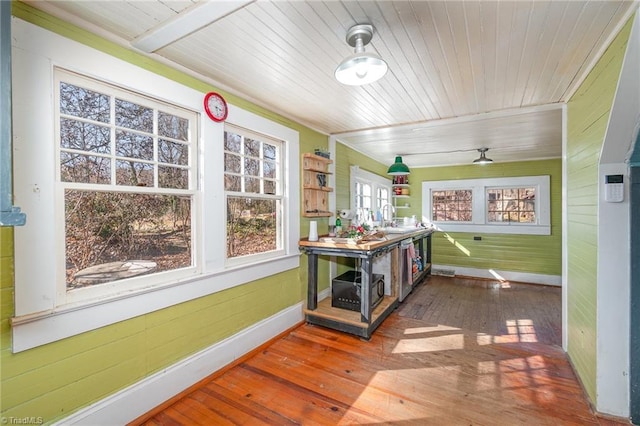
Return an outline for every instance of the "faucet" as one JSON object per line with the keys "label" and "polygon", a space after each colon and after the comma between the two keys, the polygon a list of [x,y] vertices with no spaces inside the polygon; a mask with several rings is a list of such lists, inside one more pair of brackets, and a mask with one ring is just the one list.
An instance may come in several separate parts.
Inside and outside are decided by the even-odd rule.
{"label": "faucet", "polygon": [[[391,225],[393,223],[393,219],[395,211],[395,207],[390,203],[386,203],[382,205],[380,209],[382,216],[383,225],[386,226],[388,221]],[[385,208],[388,208],[386,207],[390,207],[390,212],[388,220],[386,219],[385,214]]]}

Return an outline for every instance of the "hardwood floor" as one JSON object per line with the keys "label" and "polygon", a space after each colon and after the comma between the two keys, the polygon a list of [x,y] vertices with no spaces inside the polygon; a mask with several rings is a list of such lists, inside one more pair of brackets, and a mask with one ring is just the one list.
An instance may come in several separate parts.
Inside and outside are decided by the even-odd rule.
{"label": "hardwood floor", "polygon": [[253,356],[202,383],[173,403],[151,413],[133,424],[156,425],[216,425],[220,424],[323,425],[356,424],[435,425],[602,425],[626,424],[595,417],[561,348],[560,288],[525,285],[501,285],[493,282],[433,276],[416,288],[409,297],[380,327],[368,342],[347,334],[308,324],[302,325]]}

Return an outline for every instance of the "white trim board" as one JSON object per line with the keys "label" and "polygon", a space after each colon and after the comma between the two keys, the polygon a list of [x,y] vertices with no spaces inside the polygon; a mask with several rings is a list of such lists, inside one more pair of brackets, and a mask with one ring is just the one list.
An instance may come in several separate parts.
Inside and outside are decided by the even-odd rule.
{"label": "white trim board", "polygon": [[60,426],[75,425],[103,425],[126,424],[151,410],[189,387],[290,328],[298,324],[303,320],[302,303],[298,303],[279,312],[274,315],[247,328],[236,334],[182,360],[173,365],[143,379],[136,383],[70,415],[54,424]]}
{"label": "white trim board", "polygon": [[561,287],[562,282],[562,277],[559,275],[550,275],[542,274],[500,270],[490,269],[471,268],[454,265],[440,265],[432,264],[432,271],[441,270],[455,271],[455,275],[501,280],[525,283],[548,285]]}

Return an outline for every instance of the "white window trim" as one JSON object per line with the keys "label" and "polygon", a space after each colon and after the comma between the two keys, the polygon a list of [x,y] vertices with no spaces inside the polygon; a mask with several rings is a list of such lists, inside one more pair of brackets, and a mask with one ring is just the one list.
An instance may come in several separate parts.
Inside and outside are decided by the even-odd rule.
{"label": "white window trim", "polygon": [[[426,181],[422,183],[422,222],[435,224],[438,230],[452,232],[473,232],[511,234],[540,235],[551,235],[550,212],[550,179],[549,175],[537,176],[474,179],[439,181]],[[510,222],[491,223],[487,222],[487,215],[486,190],[498,187],[536,187],[536,224],[529,224]],[[465,189],[473,191],[472,200],[472,222],[465,222],[432,221],[432,190],[454,190],[456,189]]]}
{"label": "white window trim", "polygon": [[362,169],[358,166],[350,166],[350,186],[351,190],[350,205],[350,210],[355,211],[356,207],[356,197],[355,190],[357,181],[367,184],[371,184],[372,188],[372,192],[371,196],[373,206],[377,199],[377,187],[385,187],[389,192],[390,202],[391,204],[392,183],[391,179],[388,179],[374,173]]}
{"label": "white window trim", "polygon": [[[29,216],[26,226],[15,229],[15,317],[12,321],[13,352],[18,352],[141,315],[298,267],[300,255],[297,244],[299,239],[299,132],[229,104],[228,122],[286,141],[285,187],[288,195],[284,207],[289,220],[284,236],[285,255],[279,258],[231,268],[224,265],[224,215],[223,158],[223,124],[206,119],[203,113],[203,93],[16,18],[12,20],[13,55],[14,179],[16,201]],[[53,212],[58,201],[55,196],[53,73],[54,65],[162,99],[201,113],[198,147],[199,190],[202,194],[201,210],[197,215],[203,243],[196,262],[202,267],[202,272],[195,276],[163,283],[159,286],[128,292],[93,301],[59,306],[56,302],[56,285],[52,279],[55,269],[56,231],[51,225]],[[33,158],[45,158],[48,165],[41,167]],[[35,165],[22,167],[30,162]]]}
{"label": "white window trim", "polygon": [[[226,225],[228,220],[226,208],[229,196],[238,197],[273,200],[281,202],[281,212],[286,213],[284,208],[287,197],[285,186],[286,180],[283,171],[288,161],[286,149],[286,143],[263,133],[258,133],[253,130],[248,130],[232,125],[224,129],[227,131],[240,131],[243,136],[250,136],[262,142],[272,143],[276,142],[281,145],[280,152],[279,166],[277,172],[277,178],[278,184],[276,196],[257,193],[225,191],[225,199],[224,197],[225,211],[224,222]],[[229,258],[226,254],[227,248],[225,244],[225,265],[228,267],[236,267],[245,264],[272,259],[277,259],[285,254],[285,246],[284,231],[277,236],[276,249],[268,251]],[[277,227],[285,227],[290,218],[285,214],[277,214],[278,222]],[[227,241],[226,226],[225,228],[225,242]]]}

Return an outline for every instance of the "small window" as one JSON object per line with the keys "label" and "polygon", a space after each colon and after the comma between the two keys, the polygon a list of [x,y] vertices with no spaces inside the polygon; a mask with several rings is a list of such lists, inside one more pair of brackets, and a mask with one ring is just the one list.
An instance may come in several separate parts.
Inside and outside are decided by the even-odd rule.
{"label": "small window", "polygon": [[526,187],[524,188],[500,188],[487,190],[487,200],[488,214],[487,219],[489,223],[502,222],[508,222],[527,223],[536,224],[536,187]]}
{"label": "small window", "polygon": [[372,200],[372,188],[371,184],[358,181],[357,180],[355,192],[356,208],[360,209],[364,209],[371,210],[373,205]]}
{"label": "small window", "polygon": [[[350,208],[357,211],[363,209],[359,214],[372,214],[375,219],[378,215],[379,211],[381,215],[392,216],[393,212],[387,207],[391,206],[390,196],[391,192],[391,180],[376,174],[360,169],[359,166],[351,166],[350,171],[350,179],[352,191],[352,198]],[[389,221],[393,217],[388,217]]]}
{"label": "small window", "polygon": [[432,214],[431,221],[472,222],[472,190],[464,190],[432,191]]}
{"label": "small window", "polygon": [[475,232],[544,235],[551,235],[550,218],[550,176],[526,176],[524,177],[476,179],[423,182],[422,188],[423,200],[423,220],[433,222],[441,231],[462,232]]}
{"label": "small window", "polygon": [[264,135],[257,134],[238,127],[227,124],[225,128],[224,177],[226,208],[226,259],[236,259],[252,255],[274,255],[283,250],[282,238],[284,222],[282,205],[283,201],[283,175],[282,171],[283,153],[283,142]]}

